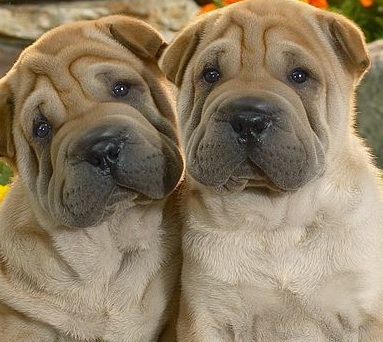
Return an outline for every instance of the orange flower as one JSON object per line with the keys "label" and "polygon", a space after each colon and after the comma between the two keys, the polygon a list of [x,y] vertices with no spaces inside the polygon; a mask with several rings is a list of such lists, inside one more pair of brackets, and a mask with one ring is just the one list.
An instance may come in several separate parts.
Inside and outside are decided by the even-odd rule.
{"label": "orange flower", "polygon": [[374,1],[372,0],[359,0],[360,4],[364,7],[371,7],[374,3]]}
{"label": "orange flower", "polygon": [[211,3],[201,6],[200,11],[201,15],[203,13],[209,12],[218,8],[235,3],[243,0],[213,0],[212,3]]}
{"label": "orange flower", "polygon": [[217,7],[215,4],[211,3],[201,6],[200,11],[201,15],[203,13],[209,12],[218,8]]}
{"label": "orange flower", "polygon": [[322,9],[326,9],[328,8],[328,4],[327,0],[309,0],[309,3],[314,6]]}

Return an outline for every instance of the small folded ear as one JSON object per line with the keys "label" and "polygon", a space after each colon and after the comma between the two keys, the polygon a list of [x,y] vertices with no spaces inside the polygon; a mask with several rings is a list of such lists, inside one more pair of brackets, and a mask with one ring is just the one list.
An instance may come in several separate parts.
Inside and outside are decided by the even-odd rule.
{"label": "small folded ear", "polygon": [[15,151],[12,134],[13,110],[13,98],[11,89],[7,81],[5,75],[0,81],[0,158],[6,159],[10,164],[14,166],[15,160]]}
{"label": "small folded ear", "polygon": [[364,36],[359,27],[350,20],[338,14],[331,13],[323,16],[326,20],[328,31],[334,48],[342,62],[349,71],[353,73],[359,78],[366,71],[370,64],[370,60],[368,54]]}
{"label": "small folded ear", "polygon": [[103,31],[124,46],[140,57],[143,58],[158,60],[167,45],[166,41],[158,31],[148,24],[141,20],[127,16],[119,15],[113,15],[98,19],[96,25]]}
{"label": "small folded ear", "polygon": [[177,34],[164,53],[160,60],[160,67],[170,81],[176,84],[176,86],[180,86],[184,75],[185,70],[199,43],[204,29],[205,23],[201,20],[197,20],[192,25],[187,26],[184,30]]}

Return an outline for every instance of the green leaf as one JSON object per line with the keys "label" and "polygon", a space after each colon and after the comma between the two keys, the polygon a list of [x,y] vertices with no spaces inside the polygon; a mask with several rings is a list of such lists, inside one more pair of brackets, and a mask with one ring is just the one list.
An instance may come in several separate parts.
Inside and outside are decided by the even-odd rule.
{"label": "green leaf", "polygon": [[13,175],[11,168],[4,162],[0,161],[0,185],[4,185],[8,184],[11,180],[11,178]]}

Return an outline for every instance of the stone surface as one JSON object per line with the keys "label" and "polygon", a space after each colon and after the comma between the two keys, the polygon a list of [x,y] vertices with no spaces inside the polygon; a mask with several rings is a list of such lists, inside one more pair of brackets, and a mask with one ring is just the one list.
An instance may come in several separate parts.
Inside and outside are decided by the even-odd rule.
{"label": "stone surface", "polygon": [[198,5],[192,0],[97,0],[95,1],[84,1],[42,2],[32,1],[32,3],[14,5],[14,1],[0,2],[0,78],[9,68],[23,47],[36,39],[49,29],[68,22],[85,19],[92,19],[111,14],[121,14],[132,15],[144,20],[160,30],[167,41],[198,12]]}
{"label": "stone surface", "polygon": [[169,35],[179,30],[197,11],[197,5],[191,0],[168,0],[164,1],[152,0],[103,0],[101,1],[84,1],[62,2],[35,4],[17,5],[4,5],[0,6],[0,35],[8,37],[24,39],[35,39],[49,29],[64,23],[84,19],[91,19],[110,14],[129,14],[144,19],[160,30]]}
{"label": "stone surface", "polygon": [[370,55],[371,59],[371,68],[366,74],[359,86],[357,92],[357,108],[358,112],[357,119],[357,127],[362,137],[364,137],[367,145],[372,148],[372,151],[376,158],[377,165],[381,168],[383,168],[383,40],[378,40],[369,44]]}
{"label": "stone surface", "polygon": [[7,40],[1,40],[0,38],[0,77],[2,77],[9,69],[17,58],[20,53],[24,47],[28,44],[24,42],[24,45],[22,42],[16,43],[15,41]]}

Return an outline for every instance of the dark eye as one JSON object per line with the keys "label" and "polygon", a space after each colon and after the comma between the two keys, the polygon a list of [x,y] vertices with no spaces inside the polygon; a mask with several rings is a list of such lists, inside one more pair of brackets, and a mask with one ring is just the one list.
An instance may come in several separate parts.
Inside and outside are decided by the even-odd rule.
{"label": "dark eye", "polygon": [[202,75],[204,79],[207,83],[214,83],[219,81],[221,77],[220,71],[217,69],[213,68],[209,68],[209,69],[204,70],[203,75]]}
{"label": "dark eye", "polygon": [[123,82],[117,82],[113,85],[112,90],[114,97],[122,97],[126,96],[129,92],[130,88],[129,85]]}
{"label": "dark eye", "polygon": [[296,83],[301,84],[307,81],[308,77],[308,73],[303,69],[301,68],[297,68],[293,70],[290,75],[291,80]]}
{"label": "dark eye", "polygon": [[34,137],[41,139],[46,139],[50,137],[52,132],[52,127],[48,120],[44,117],[39,117],[41,118],[36,119],[34,123],[33,130]]}

